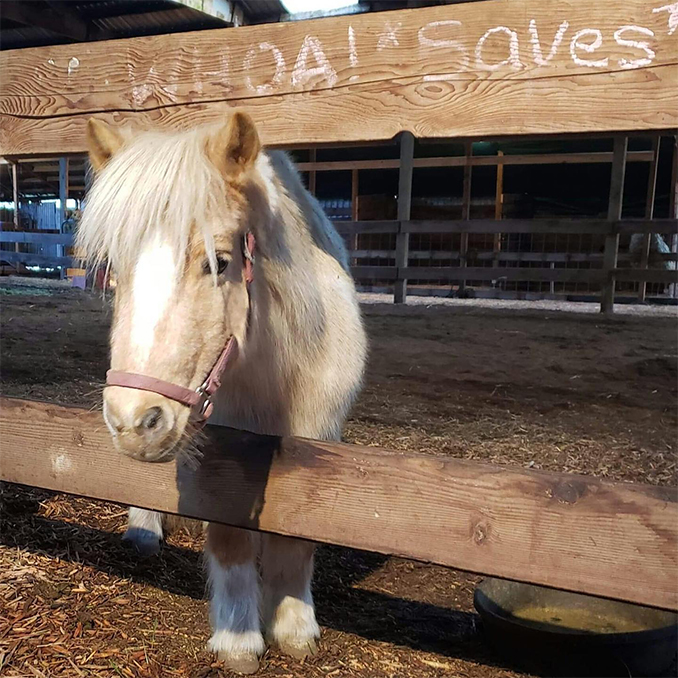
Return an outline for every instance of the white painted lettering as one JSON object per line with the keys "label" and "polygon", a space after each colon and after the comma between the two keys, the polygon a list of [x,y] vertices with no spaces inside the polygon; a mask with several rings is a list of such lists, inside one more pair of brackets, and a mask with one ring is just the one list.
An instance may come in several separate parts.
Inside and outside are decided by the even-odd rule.
{"label": "white painted lettering", "polygon": [[358,60],[356,44],[355,35],[355,31],[353,27],[349,25],[348,32],[349,51],[349,55],[350,65],[354,68],[358,66]]}
{"label": "white painted lettering", "polygon": [[[229,49],[226,47],[219,57],[219,63],[217,66],[217,70],[205,71],[204,75],[206,80],[218,83],[225,87],[230,89],[229,78],[230,66]],[[176,83],[176,76],[174,76],[174,80]]]}
{"label": "white painted lettering", "polygon": [[80,62],[78,58],[77,57],[73,57],[69,60],[68,65],[68,74],[69,76],[79,68]]}
{"label": "white painted lettering", "polygon": [[[463,70],[468,66],[469,56],[467,51],[463,44],[457,40],[447,38],[443,39],[430,37],[426,32],[436,32],[436,29],[446,26],[462,27],[462,22],[454,20],[442,20],[428,23],[419,29],[418,34],[418,39],[420,46],[424,47],[445,48],[450,48],[457,51],[461,55],[460,65],[458,70]],[[438,81],[451,79],[456,73],[446,73],[444,74],[430,74],[423,77],[423,81]]]}
{"label": "white painted lettering", "polygon": [[390,22],[386,22],[384,29],[379,38],[376,48],[377,51],[381,51],[388,47],[399,47],[399,42],[396,33],[402,27],[402,22],[398,22],[394,23]]}
{"label": "white painted lettering", "polygon": [[178,90],[178,85],[173,83],[166,85],[160,87],[166,94],[169,99],[174,103],[178,102],[177,94]]}
{"label": "white painted lettering", "polygon": [[671,35],[678,29],[678,1],[661,7],[654,8],[652,13],[664,12],[668,12],[668,34]]}
{"label": "white painted lettering", "polygon": [[[570,45],[570,54],[575,64],[583,66],[603,68],[608,65],[608,58],[593,60],[580,58],[577,53],[578,48],[589,54],[593,53],[597,49],[601,47],[603,40],[601,31],[597,29],[582,29],[575,34],[572,39]],[[581,39],[590,36],[594,38],[592,42],[581,42]]]}
{"label": "white painted lettering", "polygon": [[632,40],[621,37],[625,31],[634,31],[645,35],[649,37],[654,37],[654,32],[647,28],[633,25],[627,25],[619,28],[614,34],[614,38],[619,45],[627,47],[631,47],[642,50],[646,53],[645,57],[630,60],[625,58],[618,59],[619,66],[623,69],[634,69],[650,65],[657,54],[649,47],[649,43],[645,41]]}
{"label": "white painted lettering", "polygon": [[569,26],[569,22],[565,20],[560,25],[553,39],[550,50],[546,58],[544,58],[538,33],[536,22],[534,19],[531,19],[529,25],[530,38],[532,45],[533,54],[535,63],[539,66],[546,66],[555,55],[563,39],[565,32]]}
{"label": "white painted lettering", "polygon": [[[294,87],[301,87],[308,83],[308,81],[315,77],[324,77],[329,87],[333,87],[336,84],[337,76],[336,72],[329,62],[326,56],[321,43],[318,38],[311,36],[306,36],[298,54],[291,78],[291,82]],[[309,56],[312,56],[317,65],[311,69],[308,65]]]}
{"label": "white painted lettering", "polygon": [[204,78],[203,65],[201,59],[200,52],[197,45],[192,45],[193,63],[192,73],[193,71],[192,82],[195,90],[199,95],[203,94],[204,89],[203,76]]}
{"label": "white painted lettering", "polygon": [[[243,63],[243,67],[246,73],[245,78],[245,84],[249,90],[261,95],[269,94],[281,85],[286,71],[286,63],[283,55],[280,49],[272,43],[264,42],[259,45],[258,48],[251,48],[247,53]],[[251,76],[249,72],[252,68],[253,63],[255,56],[260,52],[270,52],[275,62],[275,72],[270,82],[258,85],[253,84]]]}
{"label": "white painted lettering", "polygon": [[[499,26],[488,30],[478,41],[475,50],[476,67],[482,70],[495,71],[504,66],[508,65],[517,70],[523,67],[519,57],[519,43],[517,33],[507,27]],[[486,64],[483,59],[482,52],[485,43],[490,36],[499,33],[505,33],[509,38],[509,55],[506,59],[494,64]]]}

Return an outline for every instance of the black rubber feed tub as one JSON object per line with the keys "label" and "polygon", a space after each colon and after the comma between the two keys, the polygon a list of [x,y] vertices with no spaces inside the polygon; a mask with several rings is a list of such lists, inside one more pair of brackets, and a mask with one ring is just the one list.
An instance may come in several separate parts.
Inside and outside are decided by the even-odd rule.
{"label": "black rubber feed tub", "polygon": [[671,612],[579,594],[570,593],[543,587],[491,578],[483,580],[475,590],[474,603],[482,621],[482,629],[489,643],[510,661],[533,673],[548,676],[624,676],[667,676],[674,670],[678,648],[678,615]]}

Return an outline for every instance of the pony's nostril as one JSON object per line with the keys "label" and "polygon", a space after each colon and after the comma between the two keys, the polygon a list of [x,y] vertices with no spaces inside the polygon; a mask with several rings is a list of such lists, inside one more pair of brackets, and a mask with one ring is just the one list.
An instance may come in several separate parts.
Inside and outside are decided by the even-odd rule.
{"label": "pony's nostril", "polygon": [[156,428],[161,422],[163,415],[162,411],[160,407],[155,406],[148,409],[143,415],[139,424],[139,428],[143,430],[151,430]]}

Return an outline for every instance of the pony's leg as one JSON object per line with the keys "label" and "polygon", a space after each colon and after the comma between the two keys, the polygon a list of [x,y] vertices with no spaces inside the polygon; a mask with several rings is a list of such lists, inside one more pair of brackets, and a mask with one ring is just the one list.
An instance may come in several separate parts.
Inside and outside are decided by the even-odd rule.
{"label": "pony's leg", "polygon": [[163,517],[161,513],[142,509],[130,506],[128,514],[128,526],[122,540],[131,542],[138,550],[143,555],[148,556],[157,554],[160,549],[160,545],[163,538],[163,527],[162,523]]}
{"label": "pony's leg", "polygon": [[266,648],[261,631],[259,611],[260,591],[256,562],[258,535],[247,531],[218,524],[210,523],[207,529],[206,549],[211,599],[211,618],[213,634],[209,642],[209,649],[216,653],[219,659],[225,662],[227,667],[240,673],[254,673],[259,667],[259,658]]}
{"label": "pony's leg", "polygon": [[317,651],[316,639],[320,636],[320,630],[316,621],[311,589],[313,562],[314,544],[304,541],[266,533],[263,537],[262,563],[263,585],[263,612],[266,629],[267,638],[279,646],[281,650],[297,658],[302,658]]}

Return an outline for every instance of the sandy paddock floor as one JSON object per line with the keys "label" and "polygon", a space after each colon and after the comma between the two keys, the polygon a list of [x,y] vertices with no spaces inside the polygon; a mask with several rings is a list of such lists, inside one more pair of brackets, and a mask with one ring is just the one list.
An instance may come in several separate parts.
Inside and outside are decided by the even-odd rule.
{"label": "sandy paddock floor", "polygon": [[[612,479],[676,485],[676,399],[678,339],[675,308],[624,306],[612,319],[599,316],[596,305],[461,300],[415,299],[406,308],[394,307],[379,295],[363,295],[363,309],[372,345],[366,387],[345,429],[346,441],[517,466],[584,473]],[[5,485],[0,496],[0,676],[175,676],[201,678],[225,675],[204,648],[208,635],[205,584],[200,565],[201,536],[182,531],[171,535],[160,556],[143,561],[120,541],[126,512],[119,506]],[[320,653],[302,664],[269,650],[260,675],[298,677],[523,676],[485,646],[477,632],[471,597],[477,577],[452,570],[347,549],[319,547],[315,585],[318,617],[323,629]],[[98,295],[65,288],[61,283],[24,282],[1,280],[0,372],[3,395],[97,407],[107,362],[108,305]]]}

